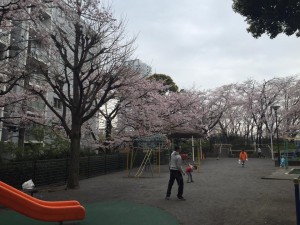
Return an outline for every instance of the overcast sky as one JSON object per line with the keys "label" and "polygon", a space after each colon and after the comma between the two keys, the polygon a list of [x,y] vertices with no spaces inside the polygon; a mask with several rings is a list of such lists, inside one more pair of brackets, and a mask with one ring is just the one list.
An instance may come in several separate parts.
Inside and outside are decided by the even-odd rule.
{"label": "overcast sky", "polygon": [[249,77],[258,81],[270,79],[274,77],[281,77],[300,74],[300,39],[293,36],[288,37],[282,34],[273,40],[265,35],[257,40],[246,31],[247,25],[242,16],[233,12],[232,7],[232,0],[110,0],[116,17],[126,18],[128,35],[137,36],[135,57],[150,65],[153,73],[161,73],[171,76],[180,89],[188,89],[194,87],[198,89],[212,89],[227,84],[246,81]]}

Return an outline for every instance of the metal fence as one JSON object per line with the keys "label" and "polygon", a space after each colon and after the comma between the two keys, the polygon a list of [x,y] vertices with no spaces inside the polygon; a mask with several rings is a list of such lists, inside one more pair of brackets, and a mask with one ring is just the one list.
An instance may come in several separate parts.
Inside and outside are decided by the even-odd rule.
{"label": "metal fence", "polygon": [[[17,188],[21,188],[22,183],[30,179],[32,179],[36,187],[42,186],[55,185],[64,185],[67,180],[69,159],[52,159],[50,160],[41,160],[31,161],[13,162],[0,164],[0,180],[8,184]],[[127,153],[106,154],[108,155],[82,157],[80,158],[79,167],[80,171],[79,173],[80,179],[85,179],[118,171],[125,170],[127,166]],[[145,154],[141,151],[137,156],[133,166],[136,167],[140,165]],[[167,155],[162,153],[162,164],[168,163]]]}
{"label": "metal fence", "polygon": [[[67,180],[68,169],[69,159],[53,159],[51,160],[45,160],[27,161],[6,163],[0,165],[0,180],[9,184],[17,188],[21,187],[22,183],[32,178],[36,186],[55,185],[65,184]],[[126,154],[118,153],[118,154],[95,156],[84,157],[80,158],[80,169],[79,173],[80,179],[84,179],[126,169]]]}

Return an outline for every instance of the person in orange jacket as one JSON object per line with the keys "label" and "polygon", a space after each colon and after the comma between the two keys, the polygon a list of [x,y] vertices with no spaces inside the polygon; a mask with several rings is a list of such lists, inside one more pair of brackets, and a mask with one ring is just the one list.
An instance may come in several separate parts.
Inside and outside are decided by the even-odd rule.
{"label": "person in orange jacket", "polygon": [[242,167],[244,167],[245,161],[248,161],[248,156],[246,151],[244,150],[242,150],[239,155],[239,159],[242,164]]}

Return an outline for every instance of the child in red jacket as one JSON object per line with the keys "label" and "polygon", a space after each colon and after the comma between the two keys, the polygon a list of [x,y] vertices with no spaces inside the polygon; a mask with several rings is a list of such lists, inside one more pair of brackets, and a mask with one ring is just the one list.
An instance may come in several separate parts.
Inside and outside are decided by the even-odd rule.
{"label": "child in red jacket", "polygon": [[190,164],[189,163],[186,169],[187,179],[187,183],[194,182],[192,177],[192,173],[194,169],[198,169],[197,168],[196,166],[193,166]]}

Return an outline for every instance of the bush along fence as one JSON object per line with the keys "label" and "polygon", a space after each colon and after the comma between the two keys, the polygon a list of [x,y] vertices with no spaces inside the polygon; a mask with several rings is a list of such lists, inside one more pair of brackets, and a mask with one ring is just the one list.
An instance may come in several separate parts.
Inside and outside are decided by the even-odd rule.
{"label": "bush along fence", "polygon": [[[4,163],[0,164],[0,180],[19,189],[25,181],[32,179],[36,187],[44,186],[61,185],[66,184],[68,171],[69,159],[52,159],[50,160],[43,160],[27,161]],[[80,157],[80,179],[85,179],[110,173],[125,170],[127,165],[127,153],[117,153],[113,154],[109,154],[97,156]],[[142,151],[137,157],[133,166],[138,167],[142,162],[144,153]],[[162,154],[162,164],[168,163],[167,156],[168,155]]]}

